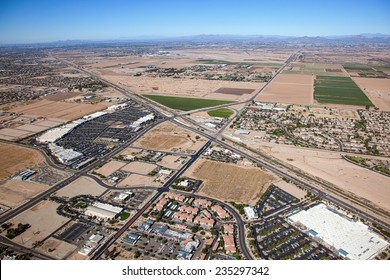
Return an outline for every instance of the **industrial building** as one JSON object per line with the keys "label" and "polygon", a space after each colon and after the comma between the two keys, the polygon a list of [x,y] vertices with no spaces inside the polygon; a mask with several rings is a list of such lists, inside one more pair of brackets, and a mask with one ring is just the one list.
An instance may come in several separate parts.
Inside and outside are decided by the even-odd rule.
{"label": "industrial building", "polygon": [[289,222],[305,231],[309,235],[316,240],[326,245],[339,255],[346,259],[361,260],[370,259],[374,257],[388,246],[388,242],[375,233],[367,226],[361,222],[351,218],[340,212],[334,208],[323,203],[321,203],[313,207],[291,215],[288,219]]}
{"label": "industrial building", "polygon": [[30,177],[36,173],[36,171],[29,169],[27,169],[21,172],[16,176],[15,175],[15,179],[22,180],[26,180]]}
{"label": "industrial building", "polygon": [[123,208],[111,205],[98,202],[96,202],[92,205],[87,207],[86,212],[85,210],[85,215],[90,216],[95,216],[102,219],[113,219],[117,217],[123,210]]}

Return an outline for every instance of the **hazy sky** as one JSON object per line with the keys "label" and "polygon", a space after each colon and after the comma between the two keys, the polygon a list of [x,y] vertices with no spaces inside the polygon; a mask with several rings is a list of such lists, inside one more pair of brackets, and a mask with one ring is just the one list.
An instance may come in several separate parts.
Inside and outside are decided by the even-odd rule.
{"label": "hazy sky", "polygon": [[38,1],[0,0],[0,43],[43,42],[61,40],[88,39],[96,40],[107,39],[116,39],[143,36],[174,36],[208,34],[263,35],[293,35],[297,36],[346,35],[366,33],[383,33],[390,34],[390,0],[378,1],[374,0],[360,1],[315,1],[281,1],[275,0],[259,1],[199,0],[195,1],[183,0],[179,1],[135,0],[113,0],[109,1],[91,0]]}

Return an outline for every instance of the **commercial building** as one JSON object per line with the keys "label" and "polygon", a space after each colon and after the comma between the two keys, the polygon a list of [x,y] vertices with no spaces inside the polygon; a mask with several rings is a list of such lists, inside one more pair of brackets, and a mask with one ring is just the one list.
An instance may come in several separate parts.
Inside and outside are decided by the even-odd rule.
{"label": "commercial building", "polygon": [[254,219],[258,218],[258,214],[255,209],[254,207],[250,206],[244,208],[245,213],[249,220],[250,219]]}
{"label": "commercial building", "polygon": [[292,215],[288,218],[289,222],[296,225],[316,240],[330,247],[335,252],[346,259],[363,260],[369,259],[374,257],[388,246],[388,242],[375,233],[367,226],[361,222],[353,219],[338,211],[334,208],[323,203],[321,203],[313,207]]}
{"label": "commercial building", "polygon": [[15,179],[23,180],[23,181],[28,179],[30,177],[36,173],[36,171],[29,169],[27,169],[21,172],[16,176],[15,175]]}
{"label": "commercial building", "polygon": [[85,215],[90,216],[95,216],[102,219],[112,219],[117,217],[119,213],[123,212],[123,208],[111,205],[98,202],[96,202],[92,205],[87,207],[86,212],[85,210]]}

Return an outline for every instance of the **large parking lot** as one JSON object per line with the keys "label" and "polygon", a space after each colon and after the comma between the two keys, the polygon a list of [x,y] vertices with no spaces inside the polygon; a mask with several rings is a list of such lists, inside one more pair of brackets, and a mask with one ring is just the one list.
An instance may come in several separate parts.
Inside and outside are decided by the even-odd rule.
{"label": "large parking lot", "polygon": [[305,234],[296,229],[281,218],[274,218],[263,222],[262,224],[255,224],[253,228],[253,235],[255,238],[255,244],[261,257],[265,259],[273,259],[277,260],[284,259],[310,259],[314,260],[325,259],[337,259],[338,257],[328,249],[316,242],[312,240]]}
{"label": "large parking lot", "polygon": [[263,216],[268,216],[286,208],[293,203],[299,201],[297,198],[279,188],[274,185],[272,185],[267,191],[262,198],[260,202],[257,207],[257,212]]}

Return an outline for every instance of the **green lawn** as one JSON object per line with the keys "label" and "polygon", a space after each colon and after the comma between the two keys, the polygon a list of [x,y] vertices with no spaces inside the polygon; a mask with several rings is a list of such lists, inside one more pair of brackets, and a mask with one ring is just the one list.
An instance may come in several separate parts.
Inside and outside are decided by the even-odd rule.
{"label": "green lawn", "polygon": [[234,112],[232,110],[224,108],[220,108],[222,109],[219,109],[208,111],[208,115],[212,117],[216,117],[229,118]]}
{"label": "green lawn", "polygon": [[127,219],[128,217],[129,219],[130,213],[128,212],[122,212],[120,215],[120,220],[122,220],[122,221]]}
{"label": "green lawn", "polygon": [[357,86],[355,82],[349,77],[322,76],[318,75],[315,80],[314,89],[314,97],[319,103],[332,104],[341,104],[363,106],[374,106],[371,102],[361,89]]}
{"label": "green lawn", "polygon": [[184,111],[190,111],[195,109],[204,108],[233,103],[233,101],[217,100],[208,99],[188,98],[168,96],[152,95],[142,95],[167,107]]}

